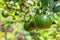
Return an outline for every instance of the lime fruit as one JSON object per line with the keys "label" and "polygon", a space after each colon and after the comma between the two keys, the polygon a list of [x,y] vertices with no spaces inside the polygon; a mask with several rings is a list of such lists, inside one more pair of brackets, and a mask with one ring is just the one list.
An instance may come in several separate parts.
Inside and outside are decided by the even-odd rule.
{"label": "lime fruit", "polygon": [[35,21],[36,25],[39,29],[44,29],[48,28],[52,25],[52,21],[50,17],[51,16],[49,16],[45,14],[41,14],[39,15],[38,15],[35,17]]}

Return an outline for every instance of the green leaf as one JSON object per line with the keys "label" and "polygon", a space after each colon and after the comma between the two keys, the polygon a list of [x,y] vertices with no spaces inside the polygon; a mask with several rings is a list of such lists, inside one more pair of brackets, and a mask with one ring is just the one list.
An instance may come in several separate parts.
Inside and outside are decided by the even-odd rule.
{"label": "green leaf", "polygon": [[58,12],[57,14],[58,16],[58,20],[60,17],[60,12]]}
{"label": "green leaf", "polygon": [[60,6],[56,6],[58,7],[54,7],[53,10],[55,12],[60,12]]}
{"label": "green leaf", "polygon": [[41,2],[42,8],[45,8],[43,9],[47,8],[48,4],[48,1],[50,0],[40,0]]}
{"label": "green leaf", "polygon": [[0,8],[4,8],[4,1],[2,0],[0,0]]}
{"label": "green leaf", "polygon": [[38,2],[37,5],[40,6],[40,0],[36,1]]}
{"label": "green leaf", "polygon": [[19,1],[20,0],[10,0],[13,1],[15,3]]}
{"label": "green leaf", "polygon": [[54,2],[50,1],[49,4],[52,9],[57,3],[58,2]]}
{"label": "green leaf", "polygon": [[59,0],[55,0],[53,1],[57,1]]}
{"label": "green leaf", "polygon": [[39,11],[39,9],[36,9],[36,13],[39,14],[40,14]]}
{"label": "green leaf", "polygon": [[24,4],[25,0],[19,0],[19,4],[21,5]]}
{"label": "green leaf", "polygon": [[60,25],[60,19],[59,19],[55,21],[56,23],[56,24]]}

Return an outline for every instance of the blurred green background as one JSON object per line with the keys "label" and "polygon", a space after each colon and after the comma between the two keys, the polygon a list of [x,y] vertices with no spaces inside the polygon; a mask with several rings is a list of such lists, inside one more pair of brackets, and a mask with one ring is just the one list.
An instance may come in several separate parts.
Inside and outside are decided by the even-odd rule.
{"label": "blurred green background", "polygon": [[[60,0],[0,0],[0,40],[60,40]],[[34,18],[35,18],[36,15],[43,14],[41,13],[45,13],[50,16],[52,20],[52,24],[50,28],[46,29],[40,29],[38,30],[34,29],[31,31],[27,31],[24,29],[24,25],[26,21],[32,22],[30,21]]]}

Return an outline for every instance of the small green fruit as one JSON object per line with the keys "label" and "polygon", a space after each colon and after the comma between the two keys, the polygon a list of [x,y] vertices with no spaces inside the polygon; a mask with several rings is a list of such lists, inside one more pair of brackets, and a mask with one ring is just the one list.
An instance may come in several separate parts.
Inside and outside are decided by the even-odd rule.
{"label": "small green fruit", "polygon": [[45,14],[39,14],[41,15],[37,15],[35,18],[36,26],[38,26],[39,29],[44,29],[48,28],[52,25],[52,21],[50,17],[51,16],[49,16]]}

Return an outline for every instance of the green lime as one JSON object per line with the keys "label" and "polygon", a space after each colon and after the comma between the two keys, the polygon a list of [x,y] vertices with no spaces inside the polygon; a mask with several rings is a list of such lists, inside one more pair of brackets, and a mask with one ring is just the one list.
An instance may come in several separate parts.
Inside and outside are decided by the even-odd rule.
{"label": "green lime", "polygon": [[31,27],[35,28],[35,19],[33,18],[30,24]]}
{"label": "green lime", "polygon": [[25,22],[24,27],[25,30],[29,30],[30,26],[30,22]]}
{"label": "green lime", "polygon": [[35,18],[36,27],[37,25],[39,29],[44,29],[48,28],[52,25],[52,21],[50,17],[51,16],[49,16],[45,14],[39,14],[41,15],[37,15]]}
{"label": "green lime", "polygon": [[[34,30],[35,27],[34,26],[33,28],[34,24],[32,24],[32,23],[27,21],[26,23],[25,21],[24,28],[26,31],[30,31]],[[33,26],[32,26],[32,25],[33,25]]]}
{"label": "green lime", "polygon": [[24,28],[26,31],[31,31],[30,24],[31,23],[27,21],[26,23],[25,21]]}

